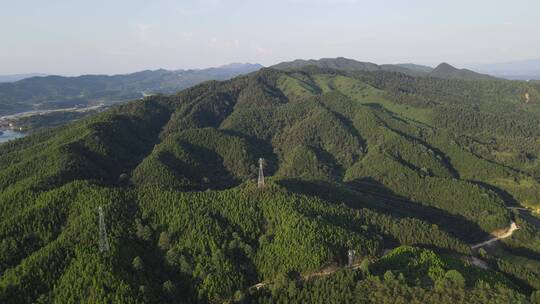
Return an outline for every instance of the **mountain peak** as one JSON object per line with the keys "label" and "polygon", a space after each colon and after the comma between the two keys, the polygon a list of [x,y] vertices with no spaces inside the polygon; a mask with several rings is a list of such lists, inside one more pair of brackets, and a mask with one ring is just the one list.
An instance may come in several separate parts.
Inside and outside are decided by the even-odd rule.
{"label": "mountain peak", "polygon": [[434,70],[429,73],[429,76],[438,78],[451,79],[476,80],[491,80],[496,78],[488,75],[482,74],[466,69],[459,69],[445,62],[440,63]]}
{"label": "mountain peak", "polygon": [[458,69],[446,62],[443,62],[439,64],[436,68],[437,69],[449,69],[458,70]]}

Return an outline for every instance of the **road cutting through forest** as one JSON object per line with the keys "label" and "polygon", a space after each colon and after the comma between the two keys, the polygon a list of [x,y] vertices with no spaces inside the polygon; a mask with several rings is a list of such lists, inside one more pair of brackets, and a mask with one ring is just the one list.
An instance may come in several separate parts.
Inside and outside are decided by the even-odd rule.
{"label": "road cutting through forest", "polygon": [[519,228],[516,223],[512,221],[510,226],[508,230],[503,234],[499,236],[497,236],[488,240],[471,246],[472,249],[476,249],[490,244],[505,238],[511,237],[515,231],[519,229]]}

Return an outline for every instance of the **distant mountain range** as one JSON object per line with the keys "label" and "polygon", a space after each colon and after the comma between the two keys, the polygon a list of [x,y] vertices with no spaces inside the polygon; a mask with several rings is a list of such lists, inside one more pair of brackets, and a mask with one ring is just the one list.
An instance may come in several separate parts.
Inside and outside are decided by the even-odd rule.
{"label": "distant mountain range", "polygon": [[398,72],[415,76],[424,76],[425,72],[416,65],[410,64],[402,65],[386,64],[380,65],[369,62],[362,62],[351,59],[340,57],[336,58],[324,58],[316,60],[313,59],[309,60],[304,60],[300,59],[292,61],[279,63],[271,67],[280,70],[287,70],[300,69],[309,66],[314,66],[326,69],[334,69],[344,71],[369,71],[367,72],[377,71]]}
{"label": "distant mountain range", "polygon": [[404,63],[402,64],[395,64],[398,66],[411,70],[423,73],[430,73],[435,68],[430,67],[430,66],[414,64],[412,63]]}
{"label": "distant mountain range", "polygon": [[259,70],[262,66],[258,64],[240,63],[235,63],[215,68],[184,70],[149,70],[123,75],[86,75],[75,77],[52,76],[40,77],[33,77],[9,83],[0,83],[0,116],[37,109],[51,109],[78,106],[86,106],[101,103],[107,104],[130,100],[158,93],[173,93],[203,82],[211,80],[225,80]]}
{"label": "distant mountain range", "polygon": [[[261,64],[239,63],[234,63],[214,68],[183,70],[147,70],[129,74],[113,75],[84,75],[76,77],[52,76],[43,76],[43,74],[24,74],[5,76],[0,77],[0,98],[0,116],[33,110],[40,110],[90,106],[98,104],[111,104],[131,100],[158,93],[171,94],[209,80],[225,80],[256,71],[262,68]],[[288,70],[301,69],[308,66],[315,66],[320,68],[351,72],[358,71],[372,72],[376,71],[401,73],[416,77],[433,77],[447,79],[478,80],[493,80],[495,77],[465,69],[458,69],[444,62],[435,68],[411,63],[378,65],[374,63],[357,61],[352,59],[339,57],[307,60],[300,59],[292,61],[279,63],[270,68],[281,70]],[[499,65],[501,71],[509,65]]]}
{"label": "distant mountain range", "polygon": [[478,80],[493,80],[495,77],[479,73],[465,69],[458,69],[446,63],[442,63],[434,69],[428,66],[414,64],[410,63],[400,64],[384,64],[380,65],[368,62],[362,62],[346,58],[340,57],[338,58],[325,58],[317,60],[296,60],[277,64],[271,67],[280,70],[288,70],[299,69],[308,66],[314,66],[326,69],[334,69],[344,71],[376,71],[397,72],[415,76],[433,77],[447,79]]}
{"label": "distant mountain range", "polygon": [[[99,104],[113,104],[119,102],[131,100],[158,93],[171,94],[209,80],[225,80],[256,71],[262,68],[261,64],[234,63],[214,68],[183,70],[147,70],[129,74],[115,75],[84,75],[76,77],[52,76],[34,77],[41,74],[26,74],[3,76],[4,81],[25,78],[17,81],[0,83],[0,116],[34,110],[43,110],[76,107],[84,107]],[[496,78],[465,69],[458,69],[446,63],[441,64],[435,68],[411,63],[397,64],[384,64],[380,65],[373,63],[339,57],[314,60],[297,60],[276,64],[270,68],[281,70],[287,70],[300,69],[308,66],[352,72],[357,71],[372,71],[396,72],[418,77],[432,77],[450,79],[477,80],[490,80]]]}
{"label": "distant mountain range", "polygon": [[47,76],[47,74],[39,73],[27,73],[23,74],[19,74],[5,75],[0,75],[0,83],[7,82],[13,82],[21,80],[28,78],[35,77],[40,77]]}

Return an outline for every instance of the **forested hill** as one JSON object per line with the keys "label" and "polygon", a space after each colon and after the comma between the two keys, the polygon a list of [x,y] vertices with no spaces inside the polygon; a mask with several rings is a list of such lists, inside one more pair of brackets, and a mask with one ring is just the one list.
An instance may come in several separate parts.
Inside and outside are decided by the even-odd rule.
{"label": "forested hill", "polygon": [[[157,95],[127,103],[68,125],[0,145],[0,303],[277,303],[395,303],[534,303],[540,296],[540,241],[539,218],[532,212],[514,207],[540,208],[540,174],[540,88],[533,83],[496,80],[472,81],[418,77],[387,71],[342,71],[312,67],[287,71],[268,69],[222,82],[211,81],[169,96]],[[490,247],[474,250],[469,246],[505,232],[513,220],[521,227],[510,237]],[[257,188],[258,158],[264,158],[265,186]],[[105,232],[100,229],[98,207],[102,209]],[[350,249],[352,266],[347,268]]]}
{"label": "forested hill", "polygon": [[376,72],[374,71],[396,72],[418,77],[431,77],[447,79],[472,80],[495,80],[496,78],[488,75],[477,73],[473,71],[465,69],[458,69],[447,63],[442,63],[435,68],[427,66],[414,64],[387,64],[379,65],[368,62],[362,62],[341,57],[336,58],[324,58],[316,60],[302,60],[300,59],[288,62],[283,62],[272,66],[272,68],[287,71],[305,68],[312,66],[324,69],[336,69],[334,70],[353,72],[351,71]]}
{"label": "forested hill", "polygon": [[149,70],[128,74],[110,76],[106,75],[86,75],[75,77],[51,76],[33,77],[10,83],[0,83],[0,116],[29,110],[63,108],[78,106],[85,106],[100,103],[111,103],[130,100],[151,94],[162,93],[173,93],[200,83],[211,80],[225,80],[255,71],[263,67],[258,64],[244,64],[237,63],[215,68],[188,70]]}
{"label": "forested hill", "polygon": [[271,67],[280,70],[290,70],[301,69],[310,66],[315,66],[319,68],[334,69],[344,71],[381,71],[398,72],[415,76],[426,76],[425,68],[419,68],[419,65],[404,65],[396,64],[398,65],[388,64],[379,65],[369,62],[362,62],[351,59],[340,57],[336,58],[324,58],[316,60],[306,60],[298,59],[293,61],[280,63]]}

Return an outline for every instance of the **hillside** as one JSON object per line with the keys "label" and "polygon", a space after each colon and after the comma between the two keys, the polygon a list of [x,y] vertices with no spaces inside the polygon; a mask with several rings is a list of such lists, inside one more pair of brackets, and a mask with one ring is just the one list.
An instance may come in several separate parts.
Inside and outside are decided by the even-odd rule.
{"label": "hillside", "polygon": [[495,79],[495,77],[484,74],[477,73],[473,71],[466,69],[458,69],[446,63],[442,63],[439,65],[429,73],[429,76],[432,77],[450,79],[475,80],[491,80]]}
{"label": "hillside", "polygon": [[[171,95],[156,95],[119,105],[76,122],[0,145],[0,302],[5,303],[290,303],[329,302],[406,303],[525,303],[540,296],[540,228],[535,213],[514,207],[540,208],[540,87],[532,83],[497,80],[476,81],[419,77],[381,70],[340,70],[310,65],[303,68],[267,69],[221,82],[207,82]],[[478,251],[470,247],[506,231],[514,221],[520,227],[512,236]],[[258,158],[264,158],[265,186],[257,188]],[[106,237],[100,236],[99,206],[103,209]],[[355,252],[348,268],[349,249]]]}
{"label": "hillside", "polygon": [[255,71],[263,67],[257,64],[241,64],[237,63],[221,67],[196,70],[177,70],[171,71],[161,69],[152,71],[148,70],[124,75],[86,75],[75,77],[52,76],[27,78],[13,83],[0,83],[0,116],[26,111],[41,109],[69,108],[75,106],[86,106],[103,103],[107,104],[139,98],[149,94],[164,93],[173,93],[208,80],[225,80]]}

